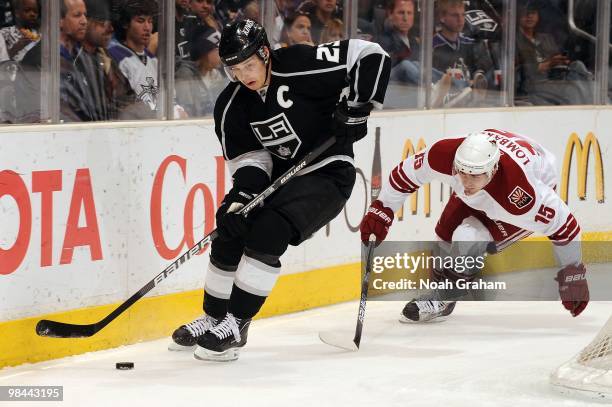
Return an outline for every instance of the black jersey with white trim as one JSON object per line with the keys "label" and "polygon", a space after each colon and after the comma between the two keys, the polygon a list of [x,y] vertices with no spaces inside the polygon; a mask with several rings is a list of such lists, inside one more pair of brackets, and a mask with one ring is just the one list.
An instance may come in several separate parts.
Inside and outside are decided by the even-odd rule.
{"label": "black jersey with white trim", "polygon": [[[377,107],[382,107],[390,71],[390,60],[386,52],[377,44],[361,40],[352,39],[314,46],[299,45],[274,51],[272,55],[272,73],[270,83],[265,93],[252,91],[237,82],[230,83],[217,100],[215,108],[215,127],[230,169],[248,165],[269,169],[271,161],[274,174],[281,173],[327,139],[332,136],[332,115],[340,98],[345,96],[350,107],[371,102]],[[311,165],[311,170],[335,161],[353,163],[352,146],[335,145]],[[241,162],[248,157],[248,162]]]}

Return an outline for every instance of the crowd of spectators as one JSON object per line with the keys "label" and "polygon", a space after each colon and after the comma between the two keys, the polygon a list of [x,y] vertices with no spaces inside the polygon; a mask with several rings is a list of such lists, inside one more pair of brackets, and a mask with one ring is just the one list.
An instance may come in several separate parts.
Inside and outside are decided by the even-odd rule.
{"label": "crowd of spectators", "polygon": [[[397,94],[402,100],[398,107],[415,107],[417,91],[409,92],[421,85],[422,42],[420,38],[419,13],[422,7],[434,6],[434,27],[432,47],[432,107],[470,106],[495,106],[501,104],[502,74],[501,58],[504,0],[358,0],[358,37],[378,42],[389,54],[392,60],[390,104],[394,104],[393,97]],[[588,104],[593,102],[595,45],[570,31],[567,0],[517,0],[516,56],[513,62],[516,80],[515,98],[518,105],[553,105]],[[289,0],[276,0],[279,17],[275,28],[282,27],[277,46],[291,45],[297,42],[316,44],[343,38],[345,29],[341,19],[343,4],[342,0],[307,0],[300,2]],[[576,24],[595,36],[596,0],[577,0],[574,10]],[[338,35],[331,37],[325,35],[326,30],[336,30]],[[400,85],[400,92],[394,92],[393,87]]]}
{"label": "crowd of spectators", "polygon": [[[159,40],[157,29],[160,6],[156,0],[60,0],[59,50],[60,56],[60,119],[64,122],[150,119],[157,117],[159,102],[159,62],[157,55]],[[200,117],[212,114],[215,99],[227,82],[221,68],[218,52],[221,25],[226,22],[215,11],[213,0],[176,0],[175,50],[176,76],[175,102],[171,114],[176,118]],[[42,47],[39,34],[41,6],[38,0],[12,0],[10,17],[0,30],[0,119],[5,123],[28,123],[41,121],[41,97],[44,74],[41,70]],[[238,11],[224,5],[220,7],[225,18],[238,16]]]}
{"label": "crowd of spectators", "polygon": [[[61,0],[60,39],[60,117],[65,122],[157,118],[159,103],[158,21],[160,10],[157,0]],[[422,44],[419,21],[422,7],[436,5],[432,49],[432,107],[494,105],[502,89],[501,52],[503,0],[358,0],[357,37],[378,42],[391,55],[392,65],[390,99],[391,105],[396,94],[407,100],[403,107],[415,107],[417,90],[422,85]],[[566,0],[517,0],[516,73],[516,102],[525,105],[591,103],[593,90],[594,46],[578,42],[569,29]],[[260,0],[175,0],[175,102],[171,113],[175,118],[202,117],[212,113],[216,97],[227,83],[218,54],[218,45],[222,26],[235,19],[251,18],[263,23],[260,11]],[[36,122],[41,120],[41,67],[40,0],[0,0],[0,120],[6,123]],[[273,48],[304,44],[314,45],[346,39],[347,29],[343,20],[344,0],[276,0],[270,2],[275,8],[276,15],[273,26],[266,27]],[[582,23],[595,20],[595,7],[581,7]]]}
{"label": "crowd of spectators", "polygon": [[582,61],[573,58],[569,50],[563,47],[555,35],[550,32],[543,31],[541,26],[540,5],[532,0],[521,4],[518,10],[517,39],[516,47],[517,51],[517,99],[521,102],[538,105],[557,104],[587,104],[592,103],[592,91],[591,86],[594,77]]}
{"label": "crowd of spectators", "polygon": [[[502,20],[504,0],[438,0],[434,2],[413,0],[359,0],[359,30],[368,33],[390,54],[392,61],[391,94],[412,99],[404,102],[404,107],[416,106],[416,90],[410,94],[410,89],[425,85],[420,83],[421,78],[422,44],[418,25],[420,8],[435,3],[435,16],[432,49],[432,107],[471,106],[499,106],[502,86],[501,63]],[[555,105],[592,103],[593,97],[594,44],[577,41],[577,36],[570,31],[567,12],[567,1],[518,0],[516,50],[514,65],[516,69],[516,100],[519,105]],[[581,27],[592,25],[595,20],[596,1],[583,0],[576,13],[581,19]],[[401,93],[393,92],[393,86],[402,86]]]}

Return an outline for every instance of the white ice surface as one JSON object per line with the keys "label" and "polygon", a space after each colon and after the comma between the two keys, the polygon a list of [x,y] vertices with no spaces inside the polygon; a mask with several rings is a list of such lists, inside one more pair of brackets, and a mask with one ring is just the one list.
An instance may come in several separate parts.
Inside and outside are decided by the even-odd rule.
{"label": "white ice surface", "polygon": [[[317,336],[320,330],[339,330],[352,338],[357,310],[357,301],[290,315],[255,321],[251,326],[248,344],[237,362],[219,363],[196,361],[189,352],[170,352],[166,350],[169,339],[144,343],[52,361],[0,370],[0,385],[64,385],[64,402],[3,403],[18,406],[207,406],[290,406],[509,406],[572,406],[601,405],[587,399],[570,398],[555,391],[547,382],[550,372],[571,357],[590,342],[612,313],[612,302],[592,302],[581,316],[573,318],[556,302],[465,302],[458,304],[453,315],[445,322],[422,325],[403,325],[397,319],[403,303],[374,300],[368,304],[361,348],[358,352],[344,352],[321,343]],[[136,367],[131,371],[117,371],[114,366],[117,361],[133,361]]]}

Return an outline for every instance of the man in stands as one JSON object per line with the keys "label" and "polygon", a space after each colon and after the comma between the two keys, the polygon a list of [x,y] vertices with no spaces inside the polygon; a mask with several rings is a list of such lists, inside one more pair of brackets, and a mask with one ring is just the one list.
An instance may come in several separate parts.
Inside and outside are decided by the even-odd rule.
{"label": "man in stands", "polygon": [[420,76],[419,60],[420,54],[420,46],[419,41],[412,31],[415,19],[415,5],[413,0],[390,0],[387,5],[387,18],[385,22],[384,33],[381,37],[379,42],[383,48],[389,53],[392,63],[391,79],[410,84],[418,85]]}
{"label": "man in stands", "polygon": [[[93,98],[94,106],[94,115],[90,120],[104,121],[125,118],[152,118],[151,110],[138,100],[127,79],[120,70],[115,60],[109,55],[107,50],[112,38],[113,31],[110,6],[107,2],[98,0],[86,0],[88,24],[86,35],[82,43],[83,52],[81,52],[77,62],[79,67],[86,79]],[[140,114],[136,114],[139,110]]]}
{"label": "man in stands", "polygon": [[60,118],[64,121],[90,121],[95,115],[95,104],[90,89],[84,76],[77,66],[77,61],[82,51],[81,44],[85,37],[87,30],[86,6],[83,0],[63,0],[60,5]]}
{"label": "man in stands", "polygon": [[455,104],[459,103],[459,99],[463,99],[464,105],[473,89],[477,90],[478,100],[484,99],[488,85],[487,75],[491,74],[493,64],[489,53],[482,43],[463,35],[463,31],[465,23],[465,5],[463,0],[438,0],[438,21],[440,29],[433,39],[433,54],[432,65],[435,71],[448,75],[455,79],[463,82],[463,89],[456,89],[457,93],[456,98]]}
{"label": "man in stands", "polygon": [[193,33],[198,24],[198,18],[190,12],[190,0],[175,0],[175,56],[177,64],[181,60],[190,60],[191,44]]}

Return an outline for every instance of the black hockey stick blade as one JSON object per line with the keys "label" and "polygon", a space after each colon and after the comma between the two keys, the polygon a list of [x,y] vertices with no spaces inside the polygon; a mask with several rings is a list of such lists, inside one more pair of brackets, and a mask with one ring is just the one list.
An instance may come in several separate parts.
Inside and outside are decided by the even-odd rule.
{"label": "black hockey stick blade", "polygon": [[372,259],[375,246],[375,242],[371,235],[367,250],[366,261],[366,265],[362,280],[360,301],[355,333],[352,341],[338,333],[334,332],[319,332],[319,339],[324,343],[339,348],[350,351],[355,351],[359,350],[362,335],[363,325],[367,300],[369,280],[369,276],[371,272],[372,264]]}
{"label": "black hockey stick blade", "polygon": [[194,255],[205,248],[216,235],[216,231],[213,231],[175,261],[124,302],[103,319],[93,324],[78,324],[66,323],[49,320],[40,320],[36,326],[36,332],[39,336],[59,338],[83,338],[93,336],[116,318],[132,305],[144,296],[173,272],[177,270],[180,266]]}
{"label": "black hockey stick blade", "polygon": [[97,326],[97,324],[93,324],[81,325],[65,323],[44,319],[39,321],[36,326],[36,332],[39,336],[61,338],[83,338],[92,336],[100,330]]}
{"label": "black hockey stick blade", "polygon": [[[93,336],[164,280],[186,262],[202,250],[217,236],[217,232],[215,229],[183,254],[134,294],[103,319],[93,324],[74,324],[48,320],[40,320],[36,326],[36,332],[39,336],[59,338],[81,338]],[[278,178],[262,192],[241,209],[238,213],[247,216],[252,209],[261,204],[263,200],[291,179],[301,170],[309,164],[336,142],[336,137],[331,137],[308,154]]]}

